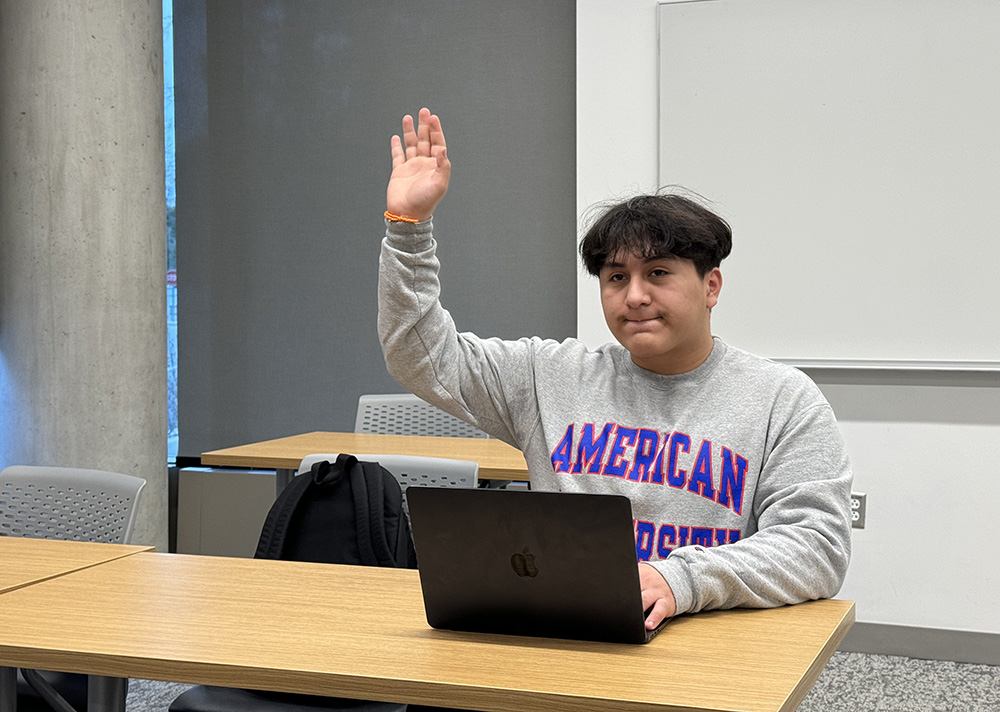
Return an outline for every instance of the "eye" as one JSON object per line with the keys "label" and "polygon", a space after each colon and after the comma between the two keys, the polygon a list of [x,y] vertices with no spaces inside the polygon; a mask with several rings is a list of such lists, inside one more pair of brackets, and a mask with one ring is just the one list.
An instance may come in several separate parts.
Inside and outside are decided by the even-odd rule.
{"label": "eye", "polygon": [[609,283],[621,282],[626,277],[621,273],[611,273],[606,276],[605,281]]}
{"label": "eye", "polygon": [[663,268],[656,268],[650,271],[650,276],[656,278],[661,278],[669,276],[670,272]]}

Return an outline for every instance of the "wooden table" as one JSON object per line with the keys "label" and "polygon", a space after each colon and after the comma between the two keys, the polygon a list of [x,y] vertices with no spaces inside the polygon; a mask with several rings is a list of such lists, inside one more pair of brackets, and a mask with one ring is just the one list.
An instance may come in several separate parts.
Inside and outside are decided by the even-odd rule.
{"label": "wooden table", "polygon": [[98,564],[152,549],[148,546],[109,544],[0,536],[0,594]]}
{"label": "wooden table", "polygon": [[[33,585],[145,551],[151,551],[154,547],[14,537],[2,536],[0,543],[0,609],[3,605],[4,596]],[[0,664],[0,712],[5,712],[16,704],[16,669]],[[119,683],[121,698],[124,702],[124,686]]]}
{"label": "wooden table", "polygon": [[303,457],[318,453],[334,453],[399,454],[471,460],[479,463],[479,480],[528,481],[528,469],[522,453],[517,449],[497,439],[390,435],[363,433],[347,433],[319,431],[202,453],[201,459],[202,465],[267,468],[275,468],[278,472],[278,492],[294,475]]}
{"label": "wooden table", "polygon": [[426,625],[417,571],[148,553],[132,556],[4,594],[0,614],[0,663],[111,676],[166,680],[511,712],[518,711],[795,710],[854,620],[853,602],[829,600],[776,609],[715,612],[680,617],[649,644],[637,646],[437,631]]}

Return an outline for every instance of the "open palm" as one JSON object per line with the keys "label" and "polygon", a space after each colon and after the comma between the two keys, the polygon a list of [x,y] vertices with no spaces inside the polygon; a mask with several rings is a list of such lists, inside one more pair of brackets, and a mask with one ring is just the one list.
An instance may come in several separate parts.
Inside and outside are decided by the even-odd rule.
{"label": "open palm", "polygon": [[425,220],[430,218],[436,206],[447,192],[450,175],[451,165],[448,159],[444,135],[439,118],[425,108],[420,110],[416,127],[410,114],[403,118],[403,137],[393,136],[391,140],[392,170],[386,193],[387,211],[392,214],[418,220]]}

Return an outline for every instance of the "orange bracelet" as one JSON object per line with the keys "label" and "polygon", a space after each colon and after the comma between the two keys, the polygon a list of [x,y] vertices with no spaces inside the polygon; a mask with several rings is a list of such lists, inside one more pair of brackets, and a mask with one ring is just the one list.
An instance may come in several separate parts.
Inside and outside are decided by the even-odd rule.
{"label": "orange bracelet", "polygon": [[387,211],[384,214],[385,218],[391,221],[411,223],[418,223],[422,221],[414,218],[397,215]]}

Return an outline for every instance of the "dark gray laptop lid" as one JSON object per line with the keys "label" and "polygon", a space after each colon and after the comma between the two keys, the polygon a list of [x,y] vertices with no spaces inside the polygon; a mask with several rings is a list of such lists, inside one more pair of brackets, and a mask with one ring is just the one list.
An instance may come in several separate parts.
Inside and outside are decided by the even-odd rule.
{"label": "dark gray laptop lid", "polygon": [[625,496],[482,489],[410,487],[407,496],[427,620],[432,627],[454,630],[621,642],[641,643],[646,641],[630,502]]}

